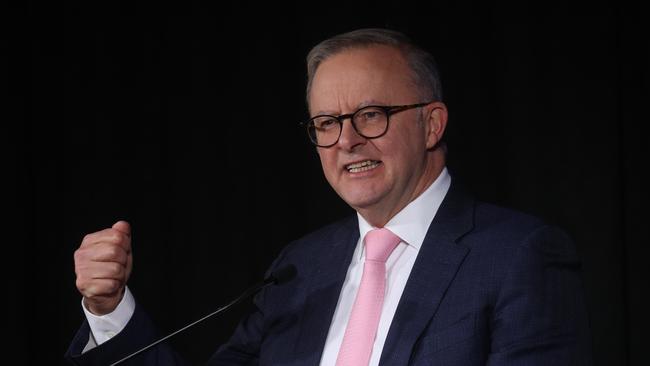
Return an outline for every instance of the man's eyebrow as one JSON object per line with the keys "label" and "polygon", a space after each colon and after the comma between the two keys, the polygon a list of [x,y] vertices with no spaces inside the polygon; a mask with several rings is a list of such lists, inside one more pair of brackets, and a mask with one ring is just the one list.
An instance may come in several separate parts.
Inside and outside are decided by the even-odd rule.
{"label": "man's eyebrow", "polygon": [[378,101],[378,100],[371,99],[360,103],[357,106],[357,110],[368,106],[377,106],[386,105],[386,103]]}
{"label": "man's eyebrow", "polygon": [[318,111],[318,112],[313,114],[313,116],[317,116],[326,115],[336,116],[337,114],[336,112],[324,111]]}
{"label": "man's eyebrow", "polygon": [[[349,112],[349,113],[353,113],[365,107],[373,105],[385,105],[387,104],[374,99],[370,99],[362,102],[358,104],[354,110]],[[313,116],[327,115],[336,116],[344,114],[348,114],[346,113],[340,113],[340,111],[328,110],[321,110],[314,114]]]}

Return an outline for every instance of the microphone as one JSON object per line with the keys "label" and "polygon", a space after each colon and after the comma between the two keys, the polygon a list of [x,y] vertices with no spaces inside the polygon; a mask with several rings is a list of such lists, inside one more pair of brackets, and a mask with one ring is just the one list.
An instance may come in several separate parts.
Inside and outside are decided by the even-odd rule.
{"label": "microphone", "polygon": [[168,335],[163,337],[144,347],[109,365],[111,366],[115,366],[137,355],[183,331],[215,315],[224,311],[232,306],[253,295],[264,288],[273,285],[279,285],[287,282],[291,280],[296,276],[297,272],[296,268],[293,264],[289,264],[271,273],[267,278],[244,291],[241,295],[227,304],[219,308],[213,312],[179,329]]}

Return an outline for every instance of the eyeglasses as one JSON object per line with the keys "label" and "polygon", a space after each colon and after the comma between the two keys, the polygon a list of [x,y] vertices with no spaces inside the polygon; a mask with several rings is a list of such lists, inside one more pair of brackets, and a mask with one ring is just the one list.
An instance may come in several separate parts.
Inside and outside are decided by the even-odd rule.
{"label": "eyeglasses", "polygon": [[424,106],[433,102],[394,106],[367,106],[360,109],[353,113],[336,116],[328,115],[318,115],[300,124],[307,127],[308,135],[312,143],[319,147],[331,147],[337,143],[341,135],[344,120],[350,118],[353,127],[357,134],[365,138],[370,139],[378,138],[384,135],[388,131],[389,117],[394,114],[403,111]]}

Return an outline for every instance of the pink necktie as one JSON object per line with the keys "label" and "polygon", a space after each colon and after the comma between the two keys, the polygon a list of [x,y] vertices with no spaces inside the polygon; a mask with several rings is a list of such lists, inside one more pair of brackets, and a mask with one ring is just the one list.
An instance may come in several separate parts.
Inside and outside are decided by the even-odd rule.
{"label": "pink necktie", "polygon": [[373,346],[381,313],[385,290],[386,274],[385,262],[400,241],[398,237],[386,228],[372,230],[366,234],[365,240],[366,254],[361,282],[337,358],[336,366],[361,366],[368,365],[372,351]]}

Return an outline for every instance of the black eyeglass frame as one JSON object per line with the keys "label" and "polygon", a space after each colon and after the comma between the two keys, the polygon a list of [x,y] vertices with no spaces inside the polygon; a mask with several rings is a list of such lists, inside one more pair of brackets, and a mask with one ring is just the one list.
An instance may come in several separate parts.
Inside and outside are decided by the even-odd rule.
{"label": "black eyeglass frame", "polygon": [[[387,133],[390,122],[390,116],[396,113],[425,106],[435,102],[435,100],[433,101],[413,104],[393,106],[371,105],[365,106],[352,113],[344,114],[338,116],[328,115],[318,115],[300,123],[301,126],[305,126],[307,129],[307,133],[310,141],[316,146],[326,148],[336,145],[338,142],[342,133],[344,120],[349,118],[356,133],[367,139],[375,139],[381,137]],[[359,132],[354,122],[354,116],[363,110],[368,108],[377,108],[383,111],[386,115],[386,126],[383,132],[376,136],[367,136]],[[323,117],[330,117],[339,123],[339,134],[336,140],[332,144],[324,145],[320,145],[314,140],[309,132],[313,125],[313,121],[318,118],[322,118]]]}

